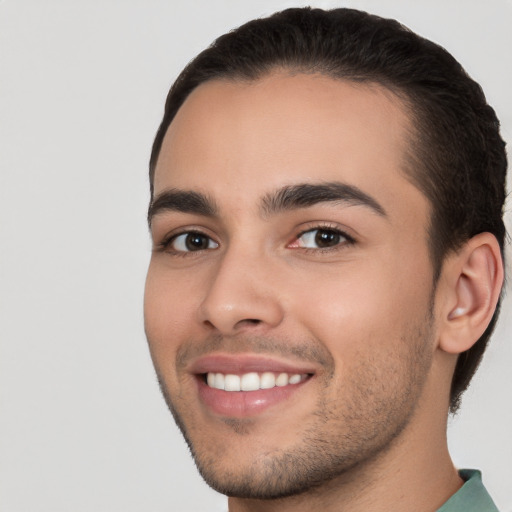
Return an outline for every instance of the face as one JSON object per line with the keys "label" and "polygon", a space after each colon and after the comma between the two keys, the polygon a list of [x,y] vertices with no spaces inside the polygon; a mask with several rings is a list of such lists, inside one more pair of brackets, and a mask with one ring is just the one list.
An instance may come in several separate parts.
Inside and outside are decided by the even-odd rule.
{"label": "face", "polygon": [[257,498],[288,496],[347,476],[393,449],[413,426],[431,369],[435,338],[431,307],[433,276],[427,245],[428,204],[424,196],[403,176],[409,121],[396,97],[378,86],[364,86],[314,75],[274,74],[250,83],[214,81],[201,85],[187,99],[166,134],[156,169],[151,225],[154,248],[148,273],[145,300],[145,324],[151,353],[166,399],[191,448],[199,469],[209,484],[227,495]]}

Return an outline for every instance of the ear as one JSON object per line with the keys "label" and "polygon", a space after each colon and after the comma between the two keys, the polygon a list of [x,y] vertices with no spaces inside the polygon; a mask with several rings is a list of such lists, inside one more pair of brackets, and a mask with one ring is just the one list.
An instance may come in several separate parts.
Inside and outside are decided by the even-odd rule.
{"label": "ear", "polygon": [[456,253],[448,258],[443,266],[441,290],[442,294],[439,339],[439,348],[448,353],[459,354],[469,349],[481,337],[491,320],[498,302],[504,278],[503,262],[499,245],[494,235],[487,233],[480,233],[471,239]]}

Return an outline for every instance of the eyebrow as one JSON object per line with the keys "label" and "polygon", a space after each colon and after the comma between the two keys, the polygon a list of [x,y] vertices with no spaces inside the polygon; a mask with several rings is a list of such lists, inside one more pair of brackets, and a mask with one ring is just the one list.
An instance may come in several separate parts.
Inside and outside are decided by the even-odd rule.
{"label": "eyebrow", "polygon": [[218,210],[214,201],[203,194],[199,192],[174,189],[164,191],[156,196],[151,202],[148,211],[147,217],[149,226],[151,226],[151,222],[155,215],[168,211],[173,211],[178,212],[195,214],[208,217],[213,217],[217,215]]}
{"label": "eyebrow", "polygon": [[[310,207],[325,202],[342,203],[365,206],[381,216],[386,217],[386,211],[375,199],[355,186],[339,182],[329,182],[317,184],[300,184],[289,186],[285,186],[263,197],[260,208],[264,217],[287,211]],[[162,192],[155,197],[148,208],[148,221],[149,227],[154,216],[167,211],[171,211],[201,215],[207,217],[214,217],[218,215],[218,209],[214,201],[201,193],[193,191],[170,189]]]}
{"label": "eyebrow", "polygon": [[268,216],[285,211],[310,207],[323,202],[346,203],[352,205],[360,205],[369,208],[380,216],[385,217],[387,216],[385,209],[372,197],[355,186],[339,182],[328,182],[316,184],[300,184],[284,187],[275,192],[266,195],[263,199],[261,204],[261,208],[264,214]]}

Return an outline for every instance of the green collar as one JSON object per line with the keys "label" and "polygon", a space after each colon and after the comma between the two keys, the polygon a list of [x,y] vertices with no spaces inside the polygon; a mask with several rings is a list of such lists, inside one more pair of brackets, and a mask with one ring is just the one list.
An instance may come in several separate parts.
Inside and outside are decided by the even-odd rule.
{"label": "green collar", "polygon": [[495,504],[482,483],[481,472],[477,470],[472,470],[464,469],[459,471],[460,476],[465,482],[461,489],[448,500],[437,512],[499,512]]}

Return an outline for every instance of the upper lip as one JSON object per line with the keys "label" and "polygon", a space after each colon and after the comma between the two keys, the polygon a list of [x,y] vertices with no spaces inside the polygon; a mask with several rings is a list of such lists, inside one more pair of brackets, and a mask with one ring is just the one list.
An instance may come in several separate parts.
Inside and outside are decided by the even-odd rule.
{"label": "upper lip", "polygon": [[315,369],[311,363],[284,361],[272,356],[266,356],[258,354],[229,354],[217,353],[200,357],[191,363],[189,367],[189,371],[194,374],[202,374],[214,372],[229,374],[242,374],[252,372],[270,372],[296,374],[311,374],[315,373]]}

